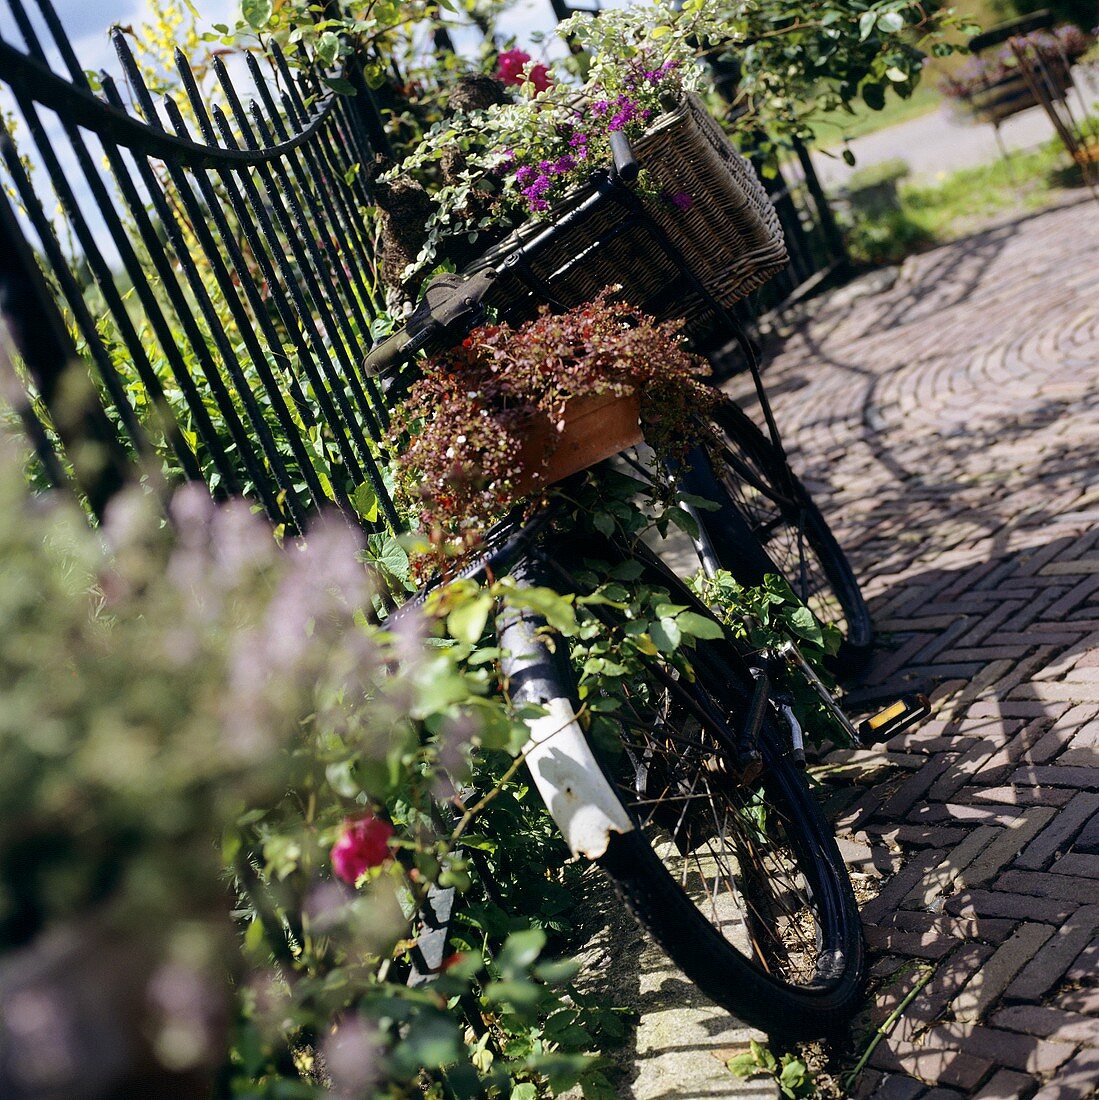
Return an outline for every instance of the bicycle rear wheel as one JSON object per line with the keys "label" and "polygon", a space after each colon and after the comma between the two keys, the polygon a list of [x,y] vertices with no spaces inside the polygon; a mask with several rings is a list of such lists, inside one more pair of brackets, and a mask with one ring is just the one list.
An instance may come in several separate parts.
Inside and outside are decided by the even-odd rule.
{"label": "bicycle rear wheel", "polygon": [[[727,642],[699,642],[692,656],[693,679],[654,662],[650,671],[621,685],[614,714],[619,733],[616,745],[595,743],[597,757],[634,829],[614,836],[600,862],[629,908],[683,971],[707,996],[743,1019],[774,1034],[807,1039],[834,1031],[859,1007],[864,979],[864,949],[856,903],[838,847],[773,716],[765,718],[758,737],[763,769],[750,783],[738,780],[742,762],[736,744],[750,705],[753,682],[744,658]],[[675,577],[643,549],[641,582],[667,591],[671,601],[705,611]]]}
{"label": "bicycle rear wheel", "polygon": [[[727,398],[718,405],[711,416],[714,433],[709,453],[717,481],[747,525],[774,572],[784,577],[821,622],[836,626],[844,636],[844,658],[855,665],[869,650],[873,641],[873,624],[857,580],[845,555],[807,490],[790,470],[785,458],[736,404]],[[715,538],[715,549],[723,567],[742,577],[746,562],[744,551],[730,539]],[[720,516],[715,527],[720,532]]]}

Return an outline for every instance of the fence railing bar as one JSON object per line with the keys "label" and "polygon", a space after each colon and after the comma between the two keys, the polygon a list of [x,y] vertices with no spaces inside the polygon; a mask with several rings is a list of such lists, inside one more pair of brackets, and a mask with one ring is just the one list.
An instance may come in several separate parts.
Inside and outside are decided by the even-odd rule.
{"label": "fence railing bar", "polygon": [[[351,359],[332,323],[330,312],[317,284],[293,219],[280,199],[280,189],[273,178],[272,166],[264,165],[256,167],[269,203],[279,221],[334,352],[350,381],[357,381],[358,367]],[[387,522],[397,531],[402,525],[386,489],[373,452],[368,444],[362,440],[363,461],[374,492]],[[215,71],[245,142],[254,146],[256,138],[223,63],[219,57],[214,62]],[[337,383],[332,389],[348,416],[349,426],[362,436],[362,432],[346,398],[343,386]],[[236,140],[223,113],[215,109],[215,114],[223,131],[223,137],[227,144]],[[273,171],[281,176],[281,191],[293,193],[288,180],[277,163]],[[288,283],[293,293],[301,295],[292,274],[287,271]],[[297,211],[298,225],[304,229],[299,206]],[[308,310],[302,310],[302,316],[309,316]],[[373,432],[379,431],[375,422]]]}
{"label": "fence railing bar", "polygon": [[[369,337],[365,332],[361,339],[357,337],[343,309],[327,263],[321,253],[303,208],[299,189],[293,186],[284,160],[269,167],[279,186],[281,202],[273,195],[277,217],[282,218],[281,210],[288,213],[289,218],[283,227],[299,262],[318,315],[328,334],[331,345],[346,374],[344,380],[354,396],[371,439],[377,443],[381,437],[381,427],[364,391],[360,377],[361,357],[353,354],[352,349],[368,345]],[[251,101],[250,110],[260,142],[266,144],[272,140],[271,132],[258,103]]]}
{"label": "fence railing bar", "polygon": [[[284,206],[278,200],[278,189],[266,164],[257,168],[269,205],[265,205],[252,186],[252,205],[273,244],[275,238],[274,229],[269,217],[269,209],[273,209],[298,266],[296,270],[290,268],[288,257],[280,244],[275,257],[282,270],[285,285],[289,290],[303,319],[311,318],[311,314],[302,294],[297,276],[300,272],[335,351],[345,369],[350,373],[346,351],[326,320],[326,310],[291,220]],[[326,352],[315,326],[309,326],[310,339],[317,348],[317,361],[326,365],[325,372],[331,380],[330,390],[344,415],[348,429],[359,448],[363,466],[386,520],[395,531],[403,528],[387,491],[373,452],[363,433],[360,423],[348,399],[342,380],[338,375],[332,380],[330,372],[337,366]],[[254,143],[255,137],[248,124],[239,100],[218,58],[214,64],[226,77],[222,87],[240,126],[245,141]],[[236,141],[228,117],[215,105],[214,116],[224,140],[228,145]]]}
{"label": "fence railing bar", "polygon": [[[93,515],[101,519],[109,500],[125,482],[131,462],[114,425],[100,403],[86,372],[82,374],[91,393],[75,393],[67,377],[71,367],[85,371],[32,249],[21,228],[6,190],[0,187],[0,306],[14,345],[49,415]],[[19,160],[9,135],[0,133],[0,143],[5,161]]]}
{"label": "fence railing bar", "polygon": [[[149,395],[155,418],[166,442],[175,454],[186,477],[192,480],[202,480],[201,467],[170,411],[160,380],[153,367],[116,286],[114,273],[104,259],[93,235],[87,235],[86,223],[81,212],[73,223],[106,304],[133,359],[135,368]],[[62,118],[61,123],[107,230],[138,296],[154,324],[153,314],[159,315],[159,309],[112,201],[94,164],[81,132]],[[45,52],[20,0],[10,0],[10,6],[30,53],[45,63]],[[72,74],[74,81],[86,83],[84,72],[78,68]],[[35,122],[41,129],[41,123],[32,104],[21,108],[34,112]],[[71,62],[62,50],[67,65]],[[68,53],[75,64],[70,46]]]}
{"label": "fence railing bar", "polygon": [[136,452],[142,455],[150,455],[153,449],[130,404],[123,384],[99,335],[97,328],[55,233],[54,228],[45,215],[34,188],[11,142],[4,141],[2,156],[5,166],[15,186],[21,204],[39,240],[41,248],[71,310],[101,379]]}
{"label": "fence railing bar", "polygon": [[[147,308],[148,316],[176,382],[180,388],[193,421],[196,433],[217,471],[222,484],[217,489],[215,495],[225,492],[239,492],[240,488],[236,470],[223,447],[221,438],[178,346],[178,339],[156,299]],[[189,338],[200,330],[189,321],[190,307],[147,211],[144,200],[131,178],[130,171],[118,147],[104,141],[103,146],[116,183],[133,219],[135,227],[171,306]],[[101,79],[104,93],[120,103],[121,99],[110,75],[103,73]]]}
{"label": "fence railing bar", "polygon": [[[304,162],[304,168],[296,153],[288,158],[313,216],[319,224],[349,231],[344,227],[326,183],[331,167],[321,162],[312,146],[307,146],[300,151]],[[282,142],[286,136],[286,127],[267,81],[254,55],[249,54],[248,62],[254,83],[276,136]],[[342,263],[335,266],[336,274],[355,316],[361,333],[368,333],[371,318],[363,311],[363,287],[353,288],[344,266],[353,267],[357,274],[358,266],[349,254]],[[286,117],[292,126],[298,124],[297,112],[288,94],[284,93],[280,96]],[[350,253],[351,249],[344,248],[340,251]]]}
{"label": "fence railing bar", "polygon": [[[288,155],[287,162],[299,186],[290,195],[303,197],[314,227],[328,227],[330,232],[323,246],[324,256],[316,243],[316,229],[310,232],[309,223],[302,221],[304,235],[319,271],[334,274],[336,287],[327,278],[333,302],[351,310],[358,333],[347,322],[342,309],[337,312],[348,348],[361,349],[369,346],[370,318],[364,314],[357,295],[344,268],[343,249],[332,240],[332,232],[339,228],[340,223],[323,189],[324,172],[313,157],[310,150],[305,149],[305,164],[296,153]],[[284,139],[286,130],[263,73],[253,55],[248,60],[254,83],[267,109],[266,118],[280,141]],[[380,431],[384,423],[379,402],[365,393],[357,368],[350,379],[357,396]],[[257,107],[253,110],[262,135],[270,132],[262,114]],[[361,361],[361,355],[355,355],[356,367]]]}
{"label": "fence railing bar", "polygon": [[357,154],[357,162],[362,166],[349,185],[349,190],[359,204],[364,207],[374,205],[366,181],[368,168],[376,155],[374,150],[368,149],[364,152],[358,141],[354,137],[354,124],[346,107],[345,97],[337,97],[339,101],[335,106],[332,115],[332,128],[346,147]]}
{"label": "fence railing bar", "polygon": [[[365,169],[379,153],[386,157],[391,156],[391,149],[379,117],[378,128],[384,139],[381,143],[372,141],[360,118],[353,115],[348,106],[348,97],[336,94],[332,117],[333,125],[349,157],[358,162]],[[298,56],[301,67],[298,88],[308,98],[315,98],[326,94],[320,72],[307,56],[304,47],[299,47]],[[352,190],[366,206],[371,204],[365,188],[364,172],[360,170],[352,184]]]}
{"label": "fence railing bar", "polygon": [[[128,113],[124,105],[117,107],[106,105],[91,93],[78,88],[45,65],[0,38],[0,69],[4,80],[12,89],[31,96],[36,102],[81,127],[107,139],[120,146],[136,150],[142,154],[188,167],[201,168],[230,167],[240,171],[261,163],[276,161],[290,151],[283,146],[254,150],[218,150],[181,141],[165,132],[158,133]],[[310,140],[324,123],[339,97],[334,93],[322,100],[306,128],[291,139],[290,148],[296,148]]]}
{"label": "fence railing bar", "polygon": [[[262,446],[274,459],[272,467],[289,498],[294,498],[294,488],[288,477],[250,389],[243,381],[243,375],[195,264],[183,229],[147,159],[136,155],[135,164],[174,252],[180,271],[217,346],[218,352],[239,392],[239,397],[254,424]],[[178,317],[194,350],[243,464],[267,513],[275,523],[283,523],[286,517],[264,473],[264,469],[240,418],[232,398],[192,310],[186,309]],[[126,76],[150,125],[158,128],[162,125],[140,73],[121,32],[116,31],[112,37]],[[181,169],[171,164],[165,165],[182,199],[192,195]],[[111,88],[114,98],[120,93],[112,81]]]}
{"label": "fence railing bar", "polygon": [[[256,336],[253,319],[241,301],[229,271],[221,258],[217,243],[202,219],[202,207],[191,208],[187,206],[194,222],[193,228],[203,250],[210,258],[215,280],[232,314],[238,330],[271,404],[272,412],[284,432],[315,502],[319,502],[327,497],[313,469],[311,459],[301,439],[299,426],[295,424],[264,351]],[[200,170],[193,177],[205,204],[206,211],[213,221],[233,266],[241,273],[240,285],[254,292],[245,260],[226,221],[217,196],[205,172]],[[167,97],[165,107],[174,131],[188,137],[186,123],[175,101]],[[262,302],[252,302],[254,311],[257,304],[262,311]]]}
{"label": "fence railing bar", "polygon": [[[301,364],[310,380],[314,393],[328,420],[328,424],[348,474],[356,485],[363,477],[363,465],[369,446],[339,384],[330,378],[331,359],[314,326],[307,324],[309,310],[297,282],[297,277],[271,219],[270,214],[254,180],[248,175],[234,177],[227,173],[222,176],[249,246],[260,263],[282,321],[298,351]],[[228,120],[218,105],[214,105],[212,114],[223,140],[229,145],[236,140]],[[241,186],[248,205],[243,204],[237,181]]]}
{"label": "fence railing bar", "polygon": [[[318,359],[328,360],[321,345],[314,356],[317,334],[310,328],[308,337],[300,319],[307,315],[295,310],[283,288],[276,266],[285,273],[289,266],[255,185],[250,176],[219,169],[219,176],[248,247],[259,266],[281,322],[298,355],[299,360],[323,414],[345,472],[356,484],[362,480],[363,474],[351,439],[345,430],[340,413],[333,403],[329,385],[318,367]],[[195,82],[185,77],[184,85],[204,139],[212,145],[217,141],[215,130]],[[250,280],[245,280],[252,298],[253,310],[266,339],[272,347],[282,347],[282,341]],[[300,398],[302,416],[313,423],[313,415],[288,364],[291,392]],[[350,502],[334,469],[330,480],[337,504],[350,508]]]}
{"label": "fence railing bar", "polygon": [[[165,226],[181,269],[239,400],[247,415],[267,463],[281,489],[292,523],[301,530],[304,523],[304,513],[294,480],[290,475],[263,411],[258,403],[189,247],[178,218],[173,215]],[[186,214],[191,230],[198,242],[220,288],[234,297],[232,283],[219,249],[206,224],[205,211],[195,195],[185,171],[169,161],[165,168]],[[125,72],[147,122],[158,130],[164,126],[148,89],[124,38],[117,31],[113,38]],[[277,497],[252,469],[258,458],[246,434],[239,446],[260,497],[275,522],[284,522],[284,512]]]}
{"label": "fence railing bar", "polygon": [[[325,126],[318,136],[319,159],[327,170],[327,188],[340,212],[342,225],[349,238],[350,247],[346,249],[362,300],[374,315],[379,311],[374,291],[374,270],[369,266],[370,280],[364,278],[363,269],[373,250],[361,231],[362,219],[355,216],[354,209],[348,198],[346,172],[339,169],[339,159],[331,144],[333,126]],[[277,43],[272,43],[271,53],[284,88],[282,94],[288,115],[296,127],[307,114],[298,83],[294,78],[284,55]]]}

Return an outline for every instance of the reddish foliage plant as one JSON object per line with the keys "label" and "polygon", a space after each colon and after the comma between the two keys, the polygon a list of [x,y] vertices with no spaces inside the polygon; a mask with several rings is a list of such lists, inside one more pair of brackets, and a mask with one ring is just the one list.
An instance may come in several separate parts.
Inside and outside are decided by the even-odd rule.
{"label": "reddish foliage plant", "polygon": [[686,350],[676,321],[659,322],[614,298],[610,287],[589,303],[557,315],[547,312],[515,329],[505,324],[487,324],[475,329],[461,345],[423,364],[423,374],[394,420],[393,439],[399,446],[403,493],[420,508],[422,526],[436,546],[456,537],[464,545],[474,544],[478,533],[514,501],[521,454],[528,439],[543,433],[550,439],[543,463],[550,457],[563,428],[566,402],[572,397],[639,394],[645,438],[661,455],[681,454],[699,434],[696,417],[714,401],[714,390],[700,379],[709,372],[704,360]]}

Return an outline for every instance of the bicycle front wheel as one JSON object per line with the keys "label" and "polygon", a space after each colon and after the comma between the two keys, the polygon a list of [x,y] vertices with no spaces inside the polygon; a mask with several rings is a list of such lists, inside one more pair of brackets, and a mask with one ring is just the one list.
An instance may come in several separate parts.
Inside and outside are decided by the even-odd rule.
{"label": "bicycle front wheel", "polygon": [[[709,453],[718,484],[725,491],[776,573],[785,578],[799,597],[820,621],[837,627],[844,637],[846,657],[854,664],[868,652],[874,638],[870,613],[848,560],[807,490],[793,474],[783,455],[736,404],[727,398],[718,405],[711,416],[714,433]],[[736,546],[722,545],[720,539],[714,547],[723,565],[736,575],[743,566],[743,555]]]}
{"label": "bicycle front wheel", "polygon": [[[706,995],[741,1018],[772,1033],[802,1038],[824,1035],[840,1026],[860,1005],[864,974],[864,948],[855,898],[836,842],[793,756],[788,734],[770,706],[757,736],[762,769],[748,779],[742,737],[755,686],[749,667],[731,642],[699,641],[691,654],[692,674],[678,673],[654,656],[641,674],[623,679],[603,709],[614,715],[618,739],[596,738],[592,747],[634,829],[614,836],[600,863],[633,913],[686,974]],[[682,583],[642,546],[631,557],[641,566],[639,582],[667,594],[670,602],[706,612]]]}

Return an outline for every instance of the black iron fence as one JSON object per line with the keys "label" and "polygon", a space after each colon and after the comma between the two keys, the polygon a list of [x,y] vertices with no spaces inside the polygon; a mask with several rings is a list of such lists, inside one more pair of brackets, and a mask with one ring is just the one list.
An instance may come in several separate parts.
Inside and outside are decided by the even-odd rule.
{"label": "black iron fence", "polygon": [[[176,92],[155,101],[123,30],[112,32],[123,83],[102,72],[92,88],[49,0],[6,0],[21,43],[0,42],[0,79],[14,108],[1,146],[5,192],[0,198],[0,289],[16,325],[8,380],[49,479],[60,481],[71,467],[92,509],[98,512],[129,461],[209,484],[216,494],[244,493],[256,500],[274,524],[300,530],[308,511],[326,500],[370,527],[400,525],[381,473],[386,412],[380,393],[361,370],[378,304],[372,232],[363,212],[370,204],[362,171],[378,148],[382,127],[364,88],[353,98],[332,91],[327,74],[278,48],[244,54],[237,75],[218,57],[201,79],[177,51]],[[90,367],[91,391],[72,380],[80,365]]]}
{"label": "black iron fence", "polygon": [[[329,502],[368,530],[401,527],[383,473],[387,412],[381,393],[361,369],[380,304],[365,166],[387,146],[381,119],[359,72],[346,72],[357,94],[337,94],[331,74],[271,47],[234,56],[232,68],[217,56],[198,74],[177,50],[170,94],[154,96],[123,30],[112,32],[121,81],[104,72],[88,79],[49,0],[3,0],[18,41],[0,41],[0,85],[8,118],[0,146],[0,305],[11,324],[14,355],[0,355],[0,379],[36,450],[40,476],[57,485],[76,483],[97,515],[136,461],[159,477],[203,480],[216,495],[244,493],[284,530],[299,531],[313,508]],[[791,186],[781,174],[764,177],[779,212],[791,256],[790,267],[742,306],[745,319],[758,318],[811,289],[844,264],[842,243],[804,149],[802,179]]]}

